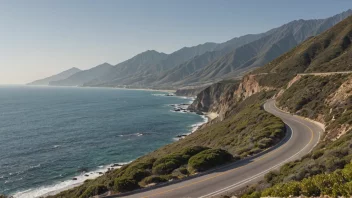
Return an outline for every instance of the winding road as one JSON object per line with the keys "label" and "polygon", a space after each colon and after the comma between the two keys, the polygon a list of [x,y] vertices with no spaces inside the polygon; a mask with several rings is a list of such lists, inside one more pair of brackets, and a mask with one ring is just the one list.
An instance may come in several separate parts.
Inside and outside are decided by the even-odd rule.
{"label": "winding road", "polygon": [[[265,174],[272,170],[277,169],[284,164],[290,161],[297,159],[310,152],[318,142],[323,129],[318,124],[309,121],[303,118],[286,113],[277,108],[273,99],[264,103],[264,109],[268,112],[280,118],[285,122],[287,129],[287,135],[278,145],[255,157],[245,159],[235,163],[230,164],[214,170],[206,174],[177,182],[171,184],[150,189],[146,188],[129,195],[123,195],[123,197],[136,198],[136,197],[165,198],[187,198],[192,197],[204,198],[215,197],[241,188],[249,184],[261,180]],[[115,195],[110,197],[119,197]]]}

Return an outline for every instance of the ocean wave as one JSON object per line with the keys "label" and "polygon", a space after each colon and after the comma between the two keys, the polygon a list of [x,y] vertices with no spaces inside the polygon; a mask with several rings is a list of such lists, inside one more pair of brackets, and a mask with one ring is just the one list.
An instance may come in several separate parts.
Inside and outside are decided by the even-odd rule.
{"label": "ocean wave", "polygon": [[19,171],[15,172],[11,172],[7,174],[10,176],[15,175],[19,175],[25,172],[26,171]]}
{"label": "ocean wave", "polygon": [[6,184],[15,182],[23,180],[23,177],[19,177],[21,178],[16,178],[9,180],[5,180],[4,184],[5,183]]}
{"label": "ocean wave", "polygon": [[[17,192],[12,195],[15,198],[34,198],[43,196],[47,196],[56,194],[68,189],[70,189],[77,186],[82,184],[85,181],[89,179],[94,179],[100,176],[105,173],[109,170],[119,168],[123,165],[130,163],[131,162],[125,162],[121,163],[116,163],[108,165],[103,166],[99,166],[96,170],[89,172],[84,172],[79,175],[76,176],[69,180],[67,180],[51,185],[41,187],[33,189],[29,189],[24,191]],[[72,179],[75,178],[75,180]]]}
{"label": "ocean wave", "polygon": [[154,96],[160,96],[164,97],[165,95],[165,98],[167,94],[151,94]]}
{"label": "ocean wave", "polygon": [[143,133],[133,133],[129,134],[121,134],[117,136],[120,137],[125,137],[138,136],[136,137],[142,136],[145,134]]}
{"label": "ocean wave", "polygon": [[119,137],[131,137],[135,136],[138,137],[146,135],[158,134],[154,132],[139,132],[137,133],[124,134],[116,135]]}
{"label": "ocean wave", "polygon": [[205,115],[200,115],[203,119],[203,121],[201,122],[196,123],[191,125],[191,132],[180,135],[180,137],[174,137],[173,140],[175,141],[179,141],[179,140],[184,138],[189,135],[195,132],[199,127],[208,122],[208,117],[204,116]]}
{"label": "ocean wave", "polygon": [[42,165],[40,164],[38,164],[36,165],[30,166],[29,170],[30,169],[38,168]]}
{"label": "ocean wave", "polygon": [[203,119],[203,121],[201,122],[196,123],[196,124],[191,125],[192,129],[191,133],[195,132],[199,127],[208,122],[208,118],[206,116],[202,115],[200,115]]}

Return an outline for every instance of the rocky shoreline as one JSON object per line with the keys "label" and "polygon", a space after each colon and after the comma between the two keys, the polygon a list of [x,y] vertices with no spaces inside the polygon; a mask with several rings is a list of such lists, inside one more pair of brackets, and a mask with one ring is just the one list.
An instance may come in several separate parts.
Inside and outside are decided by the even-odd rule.
{"label": "rocky shoreline", "polygon": [[[191,132],[189,133],[181,134],[176,136],[175,139],[178,140],[182,139],[186,137],[191,134],[197,130],[203,125],[214,119],[218,116],[218,114],[214,112],[210,112],[208,113],[200,111],[197,111],[190,107],[195,100],[197,98],[189,97],[190,98],[193,100],[190,103],[174,104],[169,105],[174,108],[173,109],[172,111],[178,113],[191,113],[196,114],[200,116],[204,119],[204,121],[193,125],[191,126],[193,127]],[[184,96],[171,95],[167,94],[164,96],[171,96],[182,97]]]}

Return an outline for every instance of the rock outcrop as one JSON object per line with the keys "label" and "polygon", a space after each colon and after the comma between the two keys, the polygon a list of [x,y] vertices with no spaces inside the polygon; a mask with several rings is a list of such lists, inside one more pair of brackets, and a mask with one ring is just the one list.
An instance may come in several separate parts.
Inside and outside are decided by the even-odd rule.
{"label": "rock outcrop", "polygon": [[262,86],[255,77],[258,75],[266,75],[264,74],[250,74],[243,77],[242,81],[223,81],[214,84],[206,88],[198,94],[196,100],[190,105],[189,109],[196,111],[207,112],[215,112],[219,115],[219,119],[222,120],[226,117],[226,112],[233,106],[238,102],[244,100],[252,95],[262,91],[269,91],[275,89],[274,87]]}

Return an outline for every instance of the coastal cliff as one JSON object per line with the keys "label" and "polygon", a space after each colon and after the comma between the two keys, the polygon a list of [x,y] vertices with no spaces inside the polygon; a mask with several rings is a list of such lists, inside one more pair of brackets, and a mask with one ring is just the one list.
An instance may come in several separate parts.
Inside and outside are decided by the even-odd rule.
{"label": "coastal cliff", "polygon": [[244,76],[242,80],[232,80],[222,81],[214,84],[206,88],[198,94],[194,102],[190,105],[189,109],[196,111],[205,112],[213,112],[219,114],[219,119],[222,120],[226,118],[229,111],[240,102],[253,95],[260,92],[265,91],[275,90],[277,88],[266,86],[262,86],[257,79],[255,74],[250,74],[245,76]]}

